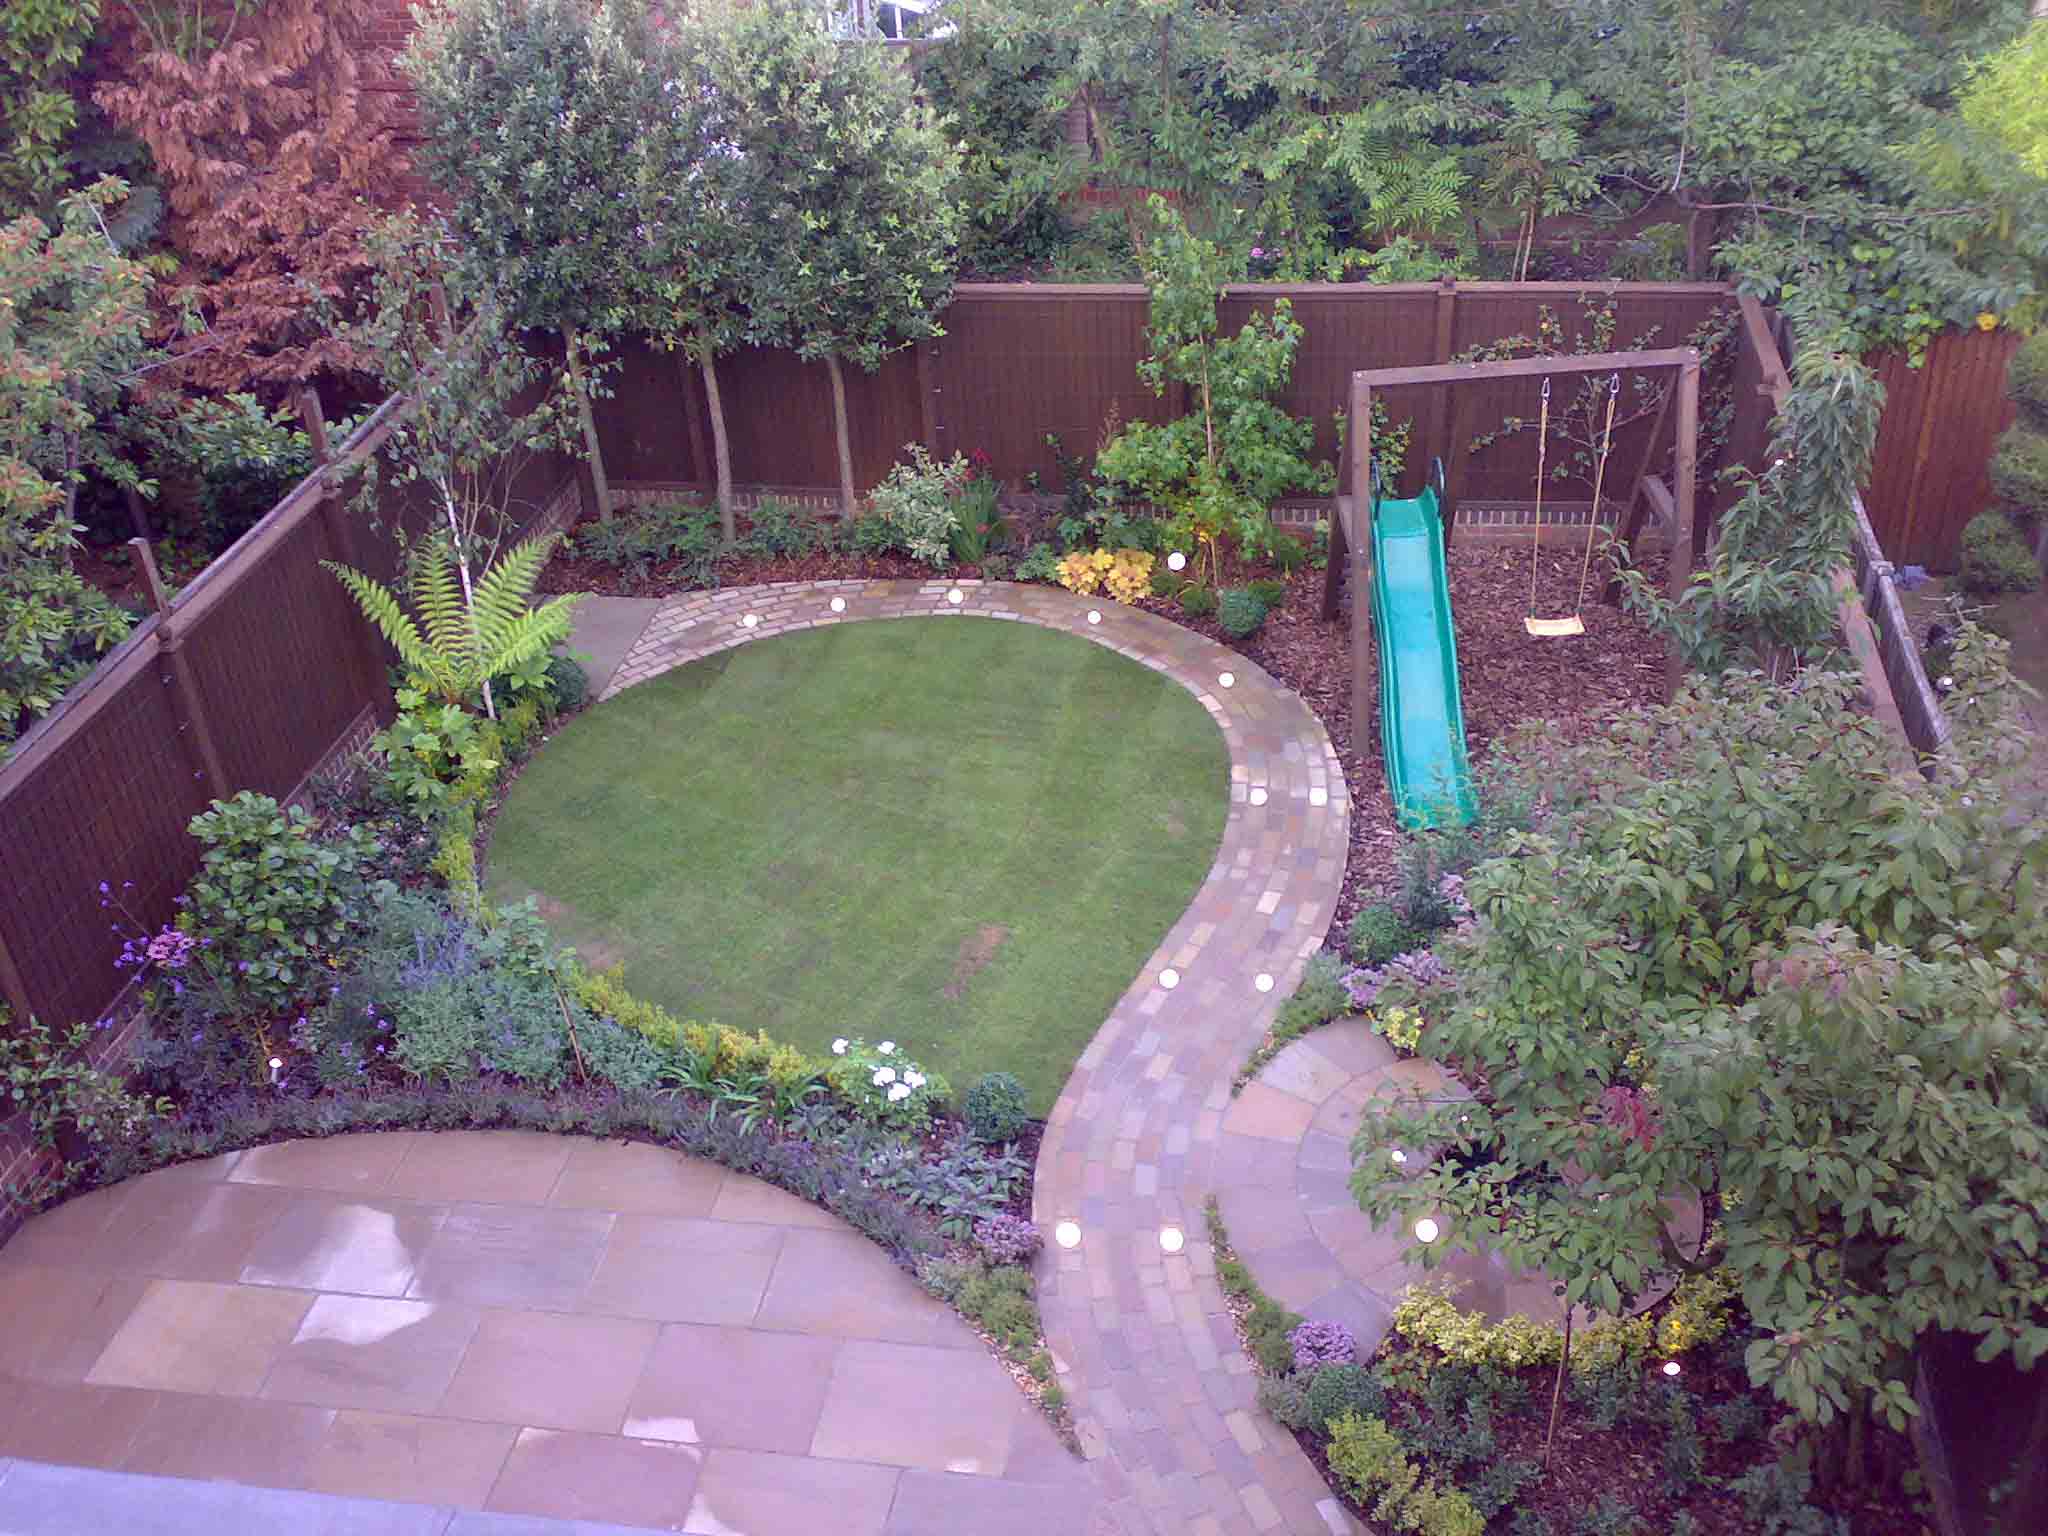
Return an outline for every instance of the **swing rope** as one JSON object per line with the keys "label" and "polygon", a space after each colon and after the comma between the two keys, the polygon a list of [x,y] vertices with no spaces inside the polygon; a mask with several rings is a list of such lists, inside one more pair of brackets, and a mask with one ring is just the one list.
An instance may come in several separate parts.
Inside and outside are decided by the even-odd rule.
{"label": "swing rope", "polygon": [[1541,539],[1541,509],[1551,380],[1544,379],[1542,395],[1542,424],[1539,430],[1539,459],[1532,555],[1529,609],[1524,626],[1532,636],[1558,636],[1584,634],[1583,608],[1600,509],[1605,467],[1611,454],[1613,426],[1619,387],[1618,371],[1610,376],[1605,423],[1594,483],[1592,508],[1588,521],[1574,611],[1565,618],[1549,620],[1536,617],[1537,584]]}

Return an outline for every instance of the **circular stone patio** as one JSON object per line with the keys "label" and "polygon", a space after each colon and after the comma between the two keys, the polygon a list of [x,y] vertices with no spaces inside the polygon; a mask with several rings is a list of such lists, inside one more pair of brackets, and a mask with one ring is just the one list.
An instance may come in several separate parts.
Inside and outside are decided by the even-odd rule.
{"label": "circular stone patio", "polygon": [[73,1200],[29,1222],[0,1252],[0,1457],[195,1479],[714,1536],[924,1536],[1088,1531],[1100,1498],[1092,1480],[969,1327],[835,1216],[761,1182],[658,1147],[516,1132],[377,1133],[268,1146],[159,1172]]}
{"label": "circular stone patio", "polygon": [[[1561,1323],[1564,1309],[1548,1278],[1514,1270],[1495,1254],[1450,1253],[1430,1271],[1404,1260],[1415,1244],[1404,1229],[1372,1224],[1349,1191],[1353,1139],[1368,1104],[1470,1096],[1463,1087],[1426,1060],[1403,1058],[1361,1017],[1338,1020],[1285,1047],[1240,1093],[1225,1116],[1222,1161],[1239,1175],[1218,1188],[1218,1202],[1234,1249],[1266,1291],[1290,1310],[1350,1327],[1366,1355],[1379,1344],[1405,1287],[1427,1283],[1450,1289],[1460,1306],[1496,1320],[1513,1315]],[[1701,1232],[1697,1200],[1672,1207],[1671,1228],[1683,1247],[1695,1247]],[[1644,1297],[1645,1305],[1664,1295],[1668,1285]]]}

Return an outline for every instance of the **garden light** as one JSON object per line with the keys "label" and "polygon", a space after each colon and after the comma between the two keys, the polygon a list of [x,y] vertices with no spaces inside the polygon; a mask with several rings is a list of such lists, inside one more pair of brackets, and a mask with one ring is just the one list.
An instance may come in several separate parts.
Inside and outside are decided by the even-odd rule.
{"label": "garden light", "polygon": [[1090,625],[1099,625],[1102,617],[1100,611],[1091,609],[1087,615],[1087,620]]}
{"label": "garden light", "polygon": [[1254,979],[1254,985],[1256,990],[1262,993],[1270,992],[1274,985],[1274,978],[1268,973],[1261,972]]}
{"label": "garden light", "polygon": [[742,626],[749,629],[757,627],[760,622],[760,616],[755,613],[746,613],[741,620]]}
{"label": "garden light", "polygon": [[281,1080],[281,1074],[285,1063],[281,1057],[274,1056],[269,1059],[268,1065],[270,1069],[270,1079],[273,1085],[277,1085]]}
{"label": "garden light", "polygon": [[1251,805],[1256,806],[1263,806],[1268,800],[1268,791],[1262,787],[1255,787],[1250,790],[1248,798]]}
{"label": "garden light", "polygon": [[1401,1148],[1394,1148],[1389,1151],[1390,1160],[1397,1165],[1403,1165],[1407,1160],[1407,1154]]}
{"label": "garden light", "polygon": [[1312,806],[1322,806],[1328,803],[1328,790],[1321,787],[1311,788],[1309,795],[1309,801]]}
{"label": "garden light", "polygon": [[1056,1243],[1063,1249],[1072,1249],[1078,1247],[1082,1236],[1079,1224],[1071,1220],[1062,1220],[1056,1224],[1054,1235]]}
{"label": "garden light", "polygon": [[1441,1229],[1437,1221],[1429,1217],[1424,1217],[1416,1222],[1413,1230],[1416,1238],[1424,1244],[1431,1244],[1438,1240],[1441,1235]]}
{"label": "garden light", "polygon": [[835,596],[831,599],[830,606],[831,611],[835,613],[845,612],[846,602],[844,598]]}
{"label": "garden light", "polygon": [[1186,557],[1181,551],[1174,551],[1169,553],[1167,560],[1168,568],[1177,573],[1186,567]]}
{"label": "garden light", "polygon": [[1234,673],[1226,671],[1219,674],[1218,681],[1220,686],[1227,689],[1233,686],[1235,681]]}
{"label": "garden light", "polygon": [[1169,967],[1162,970],[1159,976],[1159,984],[1162,988],[1170,990],[1174,988],[1179,984],[1180,976],[1176,969]]}
{"label": "garden light", "polygon": [[1185,1243],[1184,1233],[1178,1226],[1166,1225],[1161,1228],[1159,1236],[1160,1248],[1169,1255],[1181,1252]]}
{"label": "garden light", "polygon": [[956,606],[964,602],[964,591],[956,587],[949,590],[947,594],[948,603]]}
{"label": "garden light", "polygon": [[1681,1364],[1675,1360],[1671,1360],[1664,1363],[1661,1370],[1666,1377],[1675,1378],[1681,1374],[1682,1370]]}

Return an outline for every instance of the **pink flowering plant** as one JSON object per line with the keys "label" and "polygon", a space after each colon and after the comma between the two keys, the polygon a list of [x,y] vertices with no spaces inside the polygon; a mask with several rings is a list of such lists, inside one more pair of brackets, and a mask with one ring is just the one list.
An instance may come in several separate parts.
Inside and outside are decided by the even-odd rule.
{"label": "pink flowering plant", "polygon": [[833,1040],[826,1076],[834,1095],[860,1119],[874,1125],[915,1132],[924,1131],[951,1093],[944,1077],[927,1072],[891,1039],[870,1044],[859,1037],[843,1037]]}

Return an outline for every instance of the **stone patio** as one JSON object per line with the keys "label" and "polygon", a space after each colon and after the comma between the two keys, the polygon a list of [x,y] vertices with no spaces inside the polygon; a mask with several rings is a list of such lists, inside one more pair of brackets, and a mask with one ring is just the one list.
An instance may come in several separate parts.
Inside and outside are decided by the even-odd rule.
{"label": "stone patio", "polygon": [[834,1531],[891,1536],[950,1530],[960,1508],[975,1508],[977,1531],[1086,1530],[1097,1498],[1091,1479],[967,1326],[834,1216],[758,1181],[659,1148],[512,1132],[366,1135],[275,1145],[158,1173],[76,1199],[30,1222],[0,1253],[0,1457],[424,1506],[438,1524],[391,1510],[389,1530],[470,1530],[452,1518],[465,1510],[724,1536],[813,1536],[824,1508]]}

